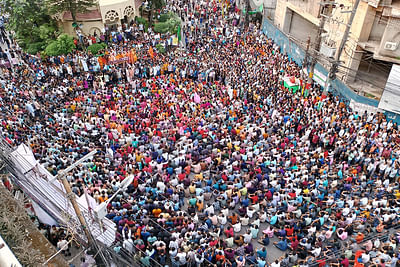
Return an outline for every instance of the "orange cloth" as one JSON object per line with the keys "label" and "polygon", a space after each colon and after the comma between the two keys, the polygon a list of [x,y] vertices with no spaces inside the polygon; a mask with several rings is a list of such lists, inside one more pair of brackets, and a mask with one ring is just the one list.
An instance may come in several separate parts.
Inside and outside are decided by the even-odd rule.
{"label": "orange cloth", "polygon": [[149,54],[152,59],[154,58],[154,51],[152,47],[150,47],[148,51]]}
{"label": "orange cloth", "polygon": [[362,242],[364,238],[364,234],[360,232],[360,233],[357,234],[356,238],[355,238],[357,243],[361,243]]}
{"label": "orange cloth", "polygon": [[127,54],[129,58],[129,62],[131,63],[135,63],[137,60],[136,52],[135,49],[131,49]]}

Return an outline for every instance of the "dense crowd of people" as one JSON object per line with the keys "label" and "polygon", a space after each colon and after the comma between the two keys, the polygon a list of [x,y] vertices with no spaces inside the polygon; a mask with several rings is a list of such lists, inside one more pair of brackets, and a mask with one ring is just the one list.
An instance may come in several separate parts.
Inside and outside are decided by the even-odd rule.
{"label": "dense crowd of people", "polygon": [[[145,266],[318,266],[399,266],[398,244],[400,237],[390,231],[399,221],[399,130],[397,125],[382,115],[353,112],[333,95],[323,96],[319,87],[314,85],[306,97],[300,89],[295,94],[283,86],[283,77],[300,77],[300,68],[254,24],[243,30],[243,19],[238,8],[223,1],[176,1],[168,1],[165,9],[182,15],[185,49],[173,47],[170,35],[158,35],[132,22],[121,30],[109,30],[100,36],[88,36],[89,43],[107,41],[106,53],[109,57],[134,48],[137,59],[132,62],[109,64],[93,55],[77,51],[65,56],[46,58],[28,55],[16,49],[12,65],[2,68],[1,109],[1,134],[12,145],[29,144],[36,158],[54,175],[94,149],[100,150],[91,160],[80,166],[67,177],[76,195],[82,195],[86,188],[99,204],[106,201],[119,189],[120,183],[129,175],[134,175],[134,181],[107,204],[108,218],[116,224],[115,251],[129,253]],[[267,255],[271,245],[282,251],[282,257],[273,259]],[[156,44],[162,44],[167,48],[165,54],[156,52]]]}

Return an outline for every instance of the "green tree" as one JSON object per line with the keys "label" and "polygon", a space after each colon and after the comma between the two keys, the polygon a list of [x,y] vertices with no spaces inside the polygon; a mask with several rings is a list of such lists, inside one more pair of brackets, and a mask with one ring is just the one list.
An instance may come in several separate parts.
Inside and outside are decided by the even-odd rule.
{"label": "green tree", "polygon": [[108,46],[104,43],[96,43],[94,44],[93,44],[87,47],[87,50],[91,52],[93,55],[97,55],[100,51],[106,48]]}
{"label": "green tree", "polygon": [[75,49],[74,38],[66,34],[62,34],[56,40],[52,42],[46,47],[45,51],[46,55],[50,56],[54,56],[65,55],[71,52]]}
{"label": "green tree", "polygon": [[158,19],[158,22],[166,22],[171,16],[171,12],[165,14],[161,14]]}
{"label": "green tree", "polygon": [[150,10],[149,15],[149,24],[152,25],[154,10],[156,9],[160,9],[165,6],[165,1],[163,0],[150,0],[149,3]]}
{"label": "green tree", "polygon": [[4,11],[9,14],[9,22],[7,25],[8,29],[14,31],[16,39],[19,44],[25,51],[29,50],[30,53],[35,53],[46,46],[46,44],[50,42],[56,38],[58,34],[56,23],[48,14],[43,1],[45,0],[3,0]]}
{"label": "green tree", "polygon": [[43,40],[52,40],[58,37],[59,33],[56,25],[54,24],[46,23],[44,24],[43,24],[38,27],[39,31],[39,37]]}
{"label": "green tree", "polygon": [[157,44],[156,47],[157,51],[160,53],[164,54],[166,51],[164,46],[160,44]]}
{"label": "green tree", "polygon": [[96,0],[45,0],[46,4],[47,7],[50,13],[51,14],[55,14],[60,13],[65,11],[69,11],[71,13],[72,19],[74,24],[78,23],[77,22],[76,16],[78,12],[80,13],[84,13],[88,11],[88,9],[96,4]]}
{"label": "green tree", "polygon": [[147,32],[148,28],[148,22],[145,18],[139,17],[136,16],[135,19],[136,23],[144,25],[143,26],[145,31]]}
{"label": "green tree", "polygon": [[170,32],[168,33],[174,34],[178,32],[178,29],[181,23],[181,21],[178,15],[174,13],[170,12],[171,13],[165,14],[167,16],[162,16],[158,23],[155,23],[154,28],[154,32],[159,33],[165,33]]}

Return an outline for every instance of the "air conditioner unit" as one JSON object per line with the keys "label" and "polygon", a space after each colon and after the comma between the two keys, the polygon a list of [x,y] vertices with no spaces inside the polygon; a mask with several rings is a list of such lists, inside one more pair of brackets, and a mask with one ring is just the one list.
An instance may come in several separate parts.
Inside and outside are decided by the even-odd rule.
{"label": "air conditioner unit", "polygon": [[336,52],[336,48],[334,47],[332,47],[326,44],[327,43],[322,43],[321,46],[320,52],[325,56],[331,58],[333,58],[335,56]]}
{"label": "air conditioner unit", "polygon": [[393,51],[397,49],[398,44],[394,42],[386,42],[384,46],[384,49],[387,50]]}

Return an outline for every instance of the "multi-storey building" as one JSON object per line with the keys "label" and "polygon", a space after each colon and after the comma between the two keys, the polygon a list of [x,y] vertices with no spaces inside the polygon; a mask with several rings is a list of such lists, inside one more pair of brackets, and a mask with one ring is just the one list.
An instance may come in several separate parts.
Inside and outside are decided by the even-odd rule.
{"label": "multi-storey building", "polygon": [[[379,98],[387,84],[388,78],[394,64],[400,64],[400,0],[362,0],[357,8],[355,17],[350,29],[350,34],[340,58],[341,62],[337,76],[356,91],[367,96]],[[274,24],[282,31],[291,37],[296,42],[305,47],[309,37],[311,50],[314,46],[321,19],[325,16],[325,24],[322,35],[322,40],[319,59],[328,58],[334,58],[337,53],[353,8],[355,1],[345,0],[326,1],[322,0],[276,0],[276,7],[274,19]],[[328,70],[330,64],[328,60],[321,60]],[[321,11],[324,5],[329,10],[323,15]]]}

